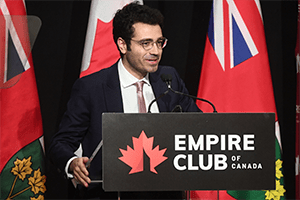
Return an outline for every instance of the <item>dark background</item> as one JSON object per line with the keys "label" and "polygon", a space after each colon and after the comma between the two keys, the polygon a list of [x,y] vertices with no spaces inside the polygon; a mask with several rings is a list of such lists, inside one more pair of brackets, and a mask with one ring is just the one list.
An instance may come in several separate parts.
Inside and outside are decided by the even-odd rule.
{"label": "dark background", "polygon": [[[28,15],[35,15],[41,19],[42,25],[33,48],[33,57],[44,127],[45,145],[47,150],[51,137],[57,130],[61,117],[65,110],[72,85],[79,76],[90,5],[90,1],[86,0],[61,1],[27,0],[26,5]],[[262,0],[261,4],[265,28],[267,45],[268,49],[276,103],[280,126],[283,149],[283,165],[285,180],[286,198],[295,199],[295,119],[296,85],[296,71],[295,50],[297,34],[297,0]],[[168,45],[164,52],[161,63],[174,66],[178,71],[191,94],[196,95],[199,81],[202,59],[212,0],[176,1],[146,1],[144,3],[160,10],[165,15],[165,25],[164,34],[169,40]],[[54,166],[46,159],[47,192],[45,198],[50,199],[63,199],[68,197],[68,181],[61,177]]]}

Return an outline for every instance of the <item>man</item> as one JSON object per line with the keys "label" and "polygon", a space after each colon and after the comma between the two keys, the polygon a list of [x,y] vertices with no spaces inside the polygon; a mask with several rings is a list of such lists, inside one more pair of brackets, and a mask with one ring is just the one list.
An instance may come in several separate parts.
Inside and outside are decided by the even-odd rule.
{"label": "man", "polygon": [[[80,190],[85,198],[100,196],[104,198],[111,198],[110,193],[103,192],[100,184],[91,183],[91,179],[102,179],[101,174],[101,151],[98,152],[89,169],[85,166],[94,150],[98,144],[102,139],[101,130],[102,130],[101,117],[103,112],[123,112],[130,113],[139,112],[144,112],[145,108],[141,111],[143,106],[139,106],[137,95],[137,83],[142,82],[143,93],[146,109],[151,101],[167,90],[167,86],[160,78],[160,74],[171,74],[173,78],[172,85],[173,89],[184,93],[188,93],[183,82],[175,70],[171,67],[159,66],[159,62],[161,58],[163,49],[165,47],[167,40],[162,34],[163,16],[159,11],[137,3],[132,3],[119,10],[116,14],[113,21],[113,32],[114,40],[120,52],[121,59],[111,67],[82,78],[75,82],[65,115],[62,120],[59,131],[54,137],[50,146],[49,151],[50,158],[60,169],[66,173],[68,177],[72,177],[83,186]],[[169,93],[152,105],[151,112],[171,112],[176,105],[180,105],[184,112],[196,112],[200,111],[192,99],[172,93]],[[120,198],[142,198],[146,197],[163,199],[168,198],[172,199],[181,198],[181,193],[171,192],[159,192],[151,194],[147,193],[145,196],[141,193],[122,193]],[[83,157],[76,157],[74,152],[79,146],[82,142],[83,152]]]}

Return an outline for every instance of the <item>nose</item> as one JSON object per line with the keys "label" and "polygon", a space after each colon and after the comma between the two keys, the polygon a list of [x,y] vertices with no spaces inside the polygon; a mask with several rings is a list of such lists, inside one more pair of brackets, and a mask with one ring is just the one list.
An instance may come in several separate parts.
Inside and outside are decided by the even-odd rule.
{"label": "nose", "polygon": [[150,54],[153,54],[158,55],[160,52],[161,51],[158,47],[156,42],[154,42],[152,48],[150,50]]}

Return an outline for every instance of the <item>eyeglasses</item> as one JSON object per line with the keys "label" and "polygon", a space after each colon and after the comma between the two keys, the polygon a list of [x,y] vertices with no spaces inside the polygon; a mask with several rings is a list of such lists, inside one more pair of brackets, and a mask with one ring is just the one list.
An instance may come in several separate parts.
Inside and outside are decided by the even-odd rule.
{"label": "eyeglasses", "polygon": [[167,38],[163,38],[165,37],[159,39],[155,42],[154,41],[151,39],[147,39],[138,41],[131,39],[132,41],[136,42],[142,46],[146,51],[148,51],[152,49],[154,44],[155,43],[156,43],[157,48],[159,49],[163,49],[167,44]]}

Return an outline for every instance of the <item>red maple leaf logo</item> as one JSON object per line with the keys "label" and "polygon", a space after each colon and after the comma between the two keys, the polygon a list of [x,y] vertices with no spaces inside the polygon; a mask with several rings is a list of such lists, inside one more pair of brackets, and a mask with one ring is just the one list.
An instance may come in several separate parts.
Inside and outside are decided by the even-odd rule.
{"label": "red maple leaf logo", "polygon": [[163,162],[168,158],[164,156],[163,156],[166,150],[166,148],[161,150],[159,150],[159,145],[158,145],[153,149],[152,150],[154,137],[152,137],[148,138],[143,130],[138,138],[132,137],[133,145],[133,149],[129,146],[127,144],[127,150],[119,149],[123,156],[118,158],[133,169],[128,173],[130,174],[137,173],[143,171],[144,169],[144,151],[146,154],[150,159],[150,171],[157,174],[157,172],[154,168]]}

